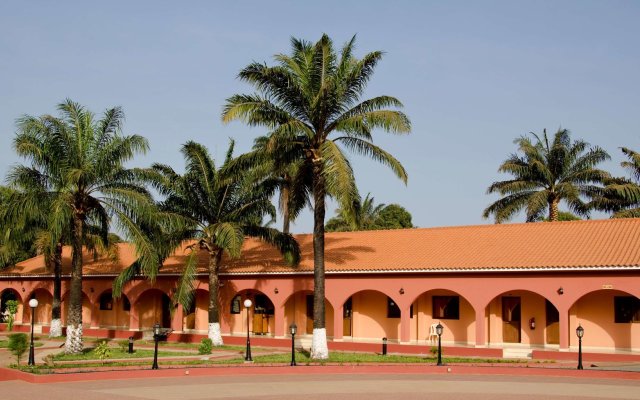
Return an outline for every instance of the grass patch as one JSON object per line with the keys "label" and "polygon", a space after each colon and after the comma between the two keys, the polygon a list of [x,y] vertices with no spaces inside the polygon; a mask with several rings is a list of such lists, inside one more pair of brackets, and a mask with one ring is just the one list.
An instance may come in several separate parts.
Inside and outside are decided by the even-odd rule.
{"label": "grass patch", "polygon": [[[133,352],[135,353],[129,353],[118,348],[111,347],[110,350],[110,358],[115,359],[121,359],[153,357],[154,355],[154,350],[146,349],[138,349]],[[93,348],[86,348],[79,354],[68,354],[62,353],[56,354],[53,358],[54,361],[66,361],[89,360],[96,360],[99,358]],[[185,356],[198,355],[194,353],[163,351],[158,351],[158,357]]]}
{"label": "grass patch", "polygon": [[[8,340],[0,340],[0,348],[8,348]],[[39,347],[43,346],[43,343],[41,342],[34,341],[34,347]]]}

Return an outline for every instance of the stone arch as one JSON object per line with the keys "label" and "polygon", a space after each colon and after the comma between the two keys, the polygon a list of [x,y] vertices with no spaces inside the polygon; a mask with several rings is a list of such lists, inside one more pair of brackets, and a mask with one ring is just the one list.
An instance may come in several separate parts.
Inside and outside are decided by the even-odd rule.
{"label": "stone arch", "polygon": [[[297,326],[298,335],[312,334],[313,328],[313,291],[304,289],[293,292],[288,296],[283,304],[284,310],[284,332],[289,332],[289,326],[294,322]],[[325,297],[325,323],[327,336],[334,336],[334,308],[331,302]]]}
{"label": "stone arch", "polygon": [[574,302],[569,310],[569,339],[572,346],[577,346],[578,340],[575,331],[579,324],[584,328],[583,347],[588,348],[614,348],[618,350],[640,350],[640,324],[634,322],[640,322],[640,299],[635,295],[623,290],[605,289],[599,289],[584,294]]}
{"label": "stone arch", "polygon": [[434,288],[425,291],[416,297],[412,304],[413,314],[411,322],[411,339],[418,343],[435,344],[436,342],[431,326],[440,323],[443,327],[442,341],[464,345],[475,344],[475,329],[476,313],[474,307],[468,299],[457,291],[443,288]]}
{"label": "stone arch", "polygon": [[137,298],[134,308],[138,314],[139,328],[140,330],[151,329],[155,323],[159,323],[163,328],[171,328],[171,314],[170,309],[171,305],[171,301],[168,295],[164,292],[156,288],[151,288],[142,292]]}
{"label": "stone arch", "polygon": [[558,345],[559,341],[559,309],[554,301],[535,291],[528,289],[511,289],[498,294],[491,299],[485,307],[485,322],[487,342],[500,344],[506,346],[514,344],[522,344],[532,346]]}
{"label": "stone arch", "polygon": [[[47,289],[41,288],[35,288],[25,299],[30,299],[34,298],[38,300],[38,305],[35,310],[35,316],[34,323],[38,325],[46,325],[50,324],[52,311],[53,297]],[[23,323],[31,323],[31,307],[26,303],[23,309]]]}
{"label": "stone arch", "polygon": [[346,336],[350,336],[354,339],[363,340],[374,340],[378,341],[383,337],[393,340],[400,340],[400,325],[402,309],[395,299],[383,291],[372,289],[363,289],[352,293],[342,304],[343,314],[343,326],[336,329],[343,329],[343,336],[345,332],[352,334]]}

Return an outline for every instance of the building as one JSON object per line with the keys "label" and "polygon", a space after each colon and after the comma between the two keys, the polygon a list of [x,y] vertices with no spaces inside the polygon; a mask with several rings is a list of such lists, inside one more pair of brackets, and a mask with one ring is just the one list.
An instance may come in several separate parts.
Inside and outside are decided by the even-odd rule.
{"label": "building", "polygon": [[[326,236],[326,320],[328,339],[335,341],[379,341],[383,336],[400,343],[427,344],[432,340],[432,326],[439,322],[444,326],[443,343],[449,346],[539,348],[566,351],[578,346],[575,330],[580,324],[585,330],[583,347],[596,351],[640,351],[640,218],[585,221],[469,226],[381,231],[330,233]],[[295,321],[301,334],[312,332],[313,253],[311,235],[297,235],[303,255],[300,265],[294,268],[286,266],[275,250],[256,240],[247,240],[240,260],[223,259],[220,288],[221,323],[224,336],[246,334],[246,318],[249,311],[251,333],[274,337],[285,337],[289,324]],[[194,306],[187,310],[179,306],[170,314],[172,294],[187,254],[179,251],[168,259],[155,283],[140,277],[127,285],[121,298],[112,299],[111,287],[114,277],[134,260],[134,252],[130,244],[120,244],[118,262],[85,254],[83,319],[86,329],[107,329],[128,336],[131,331],[149,330],[156,321],[181,333],[206,333],[208,296],[207,255],[200,254]],[[0,291],[3,302],[14,297],[23,306],[33,295],[39,300],[35,324],[46,326],[51,317],[52,273],[45,265],[42,257],[36,257],[0,273]],[[63,322],[66,314],[71,249],[65,248],[63,256]],[[15,320],[26,324],[30,321],[30,307],[21,306]],[[253,308],[247,311],[241,304],[246,297],[253,300]]]}

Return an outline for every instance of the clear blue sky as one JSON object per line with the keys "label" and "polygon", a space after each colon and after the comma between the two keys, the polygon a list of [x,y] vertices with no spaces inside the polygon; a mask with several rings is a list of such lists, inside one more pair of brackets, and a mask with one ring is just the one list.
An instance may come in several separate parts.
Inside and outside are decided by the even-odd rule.
{"label": "clear blue sky", "polygon": [[[208,145],[214,157],[222,157],[230,137],[236,139],[238,152],[248,150],[254,137],[266,132],[239,124],[221,125],[220,114],[225,99],[233,94],[253,91],[235,78],[239,70],[254,60],[272,63],[273,54],[289,52],[290,36],[316,41],[324,31],[340,45],[357,33],[358,55],[377,49],[387,52],[366,92],[368,97],[383,94],[399,97],[413,123],[413,133],[405,138],[378,133],[374,140],[402,161],[410,176],[406,187],[384,168],[367,159],[352,157],[362,195],[371,192],[377,202],[402,204],[413,214],[414,223],[421,227],[491,223],[481,218],[482,209],[497,198],[484,193],[492,181],[508,178],[497,173],[498,166],[515,148],[513,139],[528,132],[569,128],[575,138],[582,138],[609,151],[613,160],[604,166],[616,174],[623,174],[618,165],[623,159],[618,147],[640,148],[640,1],[467,1],[332,1],[310,2],[268,1],[207,2],[115,1],[3,1],[0,5],[0,176],[4,176],[11,165],[20,162],[11,147],[16,118],[23,114],[38,115],[55,112],[55,105],[68,97],[99,113],[115,104],[123,107],[127,117],[124,132],[148,137],[152,151],[132,164],[142,167],[159,160],[181,171],[184,165],[177,148],[188,139]],[[313,215],[308,210],[294,225],[295,232],[311,232]]]}

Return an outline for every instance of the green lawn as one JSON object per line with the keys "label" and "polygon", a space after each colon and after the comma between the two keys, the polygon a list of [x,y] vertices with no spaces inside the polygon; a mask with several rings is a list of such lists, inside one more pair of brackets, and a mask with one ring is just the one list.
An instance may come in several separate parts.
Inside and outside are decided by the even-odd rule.
{"label": "green lawn", "polygon": [[[0,340],[0,348],[8,348],[8,340]],[[43,346],[43,343],[41,342],[34,341],[34,347],[38,347]]]}
{"label": "green lawn", "polygon": [[[110,357],[104,360],[113,359],[121,359],[138,358],[153,357],[155,351],[151,349],[137,349],[131,354],[118,348],[110,347]],[[93,348],[85,348],[81,354],[71,354],[59,353],[53,357],[53,361],[64,361],[87,360],[98,360],[99,358],[95,353]],[[160,357],[183,356],[197,355],[197,353],[162,351],[159,350],[158,355]]]}

